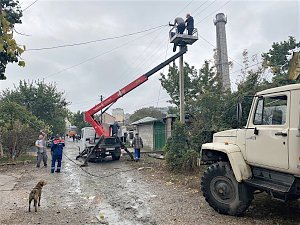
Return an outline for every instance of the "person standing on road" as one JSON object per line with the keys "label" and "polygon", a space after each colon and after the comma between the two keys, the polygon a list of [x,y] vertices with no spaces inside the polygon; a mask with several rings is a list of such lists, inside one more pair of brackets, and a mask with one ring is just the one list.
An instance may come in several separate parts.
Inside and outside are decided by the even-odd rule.
{"label": "person standing on road", "polygon": [[134,153],[135,159],[136,161],[140,160],[140,151],[142,147],[143,149],[143,142],[141,138],[137,132],[135,136],[136,137],[134,137],[132,142],[132,146],[134,149]]}
{"label": "person standing on road", "polygon": [[186,27],[188,32],[188,35],[192,35],[193,34],[194,26],[194,20],[192,16],[188,13],[187,12],[185,23],[186,23]]}
{"label": "person standing on road", "polygon": [[[65,147],[65,144],[63,139],[60,139],[58,135],[57,135],[53,141],[51,148],[52,157],[51,172],[52,173],[54,173],[54,171],[58,173],[60,173],[61,169],[62,155],[63,151],[63,147]],[[58,161],[56,171],[55,169],[55,165],[57,160],[57,163]]]}
{"label": "person standing on road", "polygon": [[43,160],[44,166],[45,168],[47,165],[47,161],[48,157],[47,157],[46,140],[47,136],[42,130],[41,133],[39,135],[38,140],[36,140],[35,145],[37,148],[37,163],[36,167],[39,168],[42,160]]}

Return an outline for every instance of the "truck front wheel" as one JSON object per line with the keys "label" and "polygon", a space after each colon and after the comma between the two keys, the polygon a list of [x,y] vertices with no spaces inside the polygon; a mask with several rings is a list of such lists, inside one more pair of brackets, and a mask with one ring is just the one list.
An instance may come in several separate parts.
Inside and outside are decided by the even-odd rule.
{"label": "truck front wheel", "polygon": [[251,188],[242,183],[238,183],[236,180],[232,170],[230,164],[226,162],[220,162],[213,164],[204,172],[201,183],[201,189],[206,200],[212,208],[218,212],[223,214],[232,215],[236,216],[242,214],[249,206],[253,198],[253,192]]}

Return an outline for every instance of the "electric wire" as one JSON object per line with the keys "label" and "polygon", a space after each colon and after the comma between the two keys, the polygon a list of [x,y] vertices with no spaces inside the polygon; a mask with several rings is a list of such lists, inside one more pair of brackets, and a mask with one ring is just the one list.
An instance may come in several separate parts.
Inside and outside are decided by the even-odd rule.
{"label": "electric wire", "polygon": [[18,32],[15,28],[13,29],[15,32],[16,33],[23,36],[32,36],[24,33]]}
{"label": "electric wire", "polygon": [[[198,38],[199,37],[213,47],[216,48],[216,46],[214,45],[202,36],[198,34]],[[234,59],[229,56],[227,57],[229,58],[240,66],[243,67],[243,65]],[[223,54],[225,54],[224,52]]]}
{"label": "electric wire", "polygon": [[[156,107],[158,107],[158,102],[159,104],[160,95],[162,86],[160,83],[159,89],[157,101]],[[167,39],[167,45],[165,55],[165,61],[167,57],[168,48],[169,44],[169,39]],[[165,66],[162,70],[163,72],[161,73],[164,73]]]}
{"label": "electric wire", "polygon": [[[162,28],[159,33],[155,36],[144,50],[135,58],[134,63],[130,64],[134,69],[135,70],[137,71],[141,69],[141,66],[145,65],[145,62],[147,62],[149,58],[149,54],[147,54],[148,49],[155,43],[155,41],[161,34],[164,30]],[[125,75],[129,74],[130,70],[129,64],[126,69],[124,73]],[[137,72],[138,74],[141,72]],[[145,58],[144,56],[145,54]]]}
{"label": "electric wire", "polygon": [[230,1],[224,2],[226,3],[222,5],[222,6],[215,10],[211,13],[195,24],[196,25],[197,25],[202,22],[213,14],[219,10],[224,7],[232,1],[233,0],[228,0]]}
{"label": "electric wire", "polygon": [[[107,54],[125,46],[134,41],[142,37],[139,37],[132,40],[128,41],[109,50],[101,53],[99,54],[84,60],[71,66],[65,68],[56,72],[49,74],[44,77],[44,79],[46,79],[50,77],[54,76],[61,73],[65,71],[76,67],[83,64],[91,61],[97,58]],[[143,37],[149,34],[148,33],[142,36]],[[154,31],[149,32],[151,33]]]}
{"label": "electric wire", "polygon": [[88,171],[82,167],[80,166],[82,165],[78,164],[63,152],[63,154],[66,158],[77,166],[83,171],[87,174],[93,177],[101,178],[105,178],[113,176],[117,174],[131,171],[136,170],[138,169],[134,168],[133,168],[125,170],[117,171],[113,173],[111,173],[107,175],[100,175],[102,176],[94,174]]}
{"label": "electric wire", "polygon": [[23,9],[22,12],[24,12],[32,6],[40,0],[35,0],[35,1]]}
{"label": "electric wire", "polygon": [[183,8],[174,16],[176,17],[181,13],[193,2],[195,1],[193,0],[191,1]]}
{"label": "electric wire", "polygon": [[203,3],[194,10],[190,13],[192,14],[195,14],[200,8],[208,2],[209,1],[204,1]]}
{"label": "electric wire", "polygon": [[194,15],[195,17],[206,10],[207,9],[217,1],[218,0],[215,0],[213,1],[206,7],[199,12]]}
{"label": "electric wire", "polygon": [[61,48],[68,47],[72,47],[77,46],[84,45],[92,43],[100,42],[109,40],[113,40],[118,39],[135,35],[147,32],[153,30],[155,30],[159,28],[167,26],[168,25],[161,25],[147,29],[135,32],[122,35],[111,37],[110,37],[99,39],[83,42],[76,43],[70,44],[59,45],[55,46],[38,48],[32,48],[25,51],[34,51],[49,50]]}

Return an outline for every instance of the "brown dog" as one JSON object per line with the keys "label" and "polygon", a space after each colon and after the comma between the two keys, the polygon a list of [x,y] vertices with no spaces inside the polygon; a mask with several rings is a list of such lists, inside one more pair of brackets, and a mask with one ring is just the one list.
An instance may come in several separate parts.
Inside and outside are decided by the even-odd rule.
{"label": "brown dog", "polygon": [[43,180],[39,181],[38,183],[33,189],[30,193],[29,196],[29,211],[30,213],[30,209],[32,200],[34,200],[35,212],[37,212],[37,202],[39,207],[40,205],[41,195],[43,186],[46,185],[46,182]]}

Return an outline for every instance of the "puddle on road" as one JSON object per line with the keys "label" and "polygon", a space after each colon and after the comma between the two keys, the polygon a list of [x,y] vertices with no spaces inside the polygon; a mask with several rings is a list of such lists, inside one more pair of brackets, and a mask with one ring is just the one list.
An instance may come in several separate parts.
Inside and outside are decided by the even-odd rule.
{"label": "puddle on road", "polygon": [[95,211],[96,212],[96,216],[99,221],[106,221],[109,223],[107,224],[122,225],[132,225],[137,223],[132,223],[132,222],[122,217],[117,211],[113,209],[111,205],[105,202],[103,202],[102,201],[101,206],[98,206]]}

